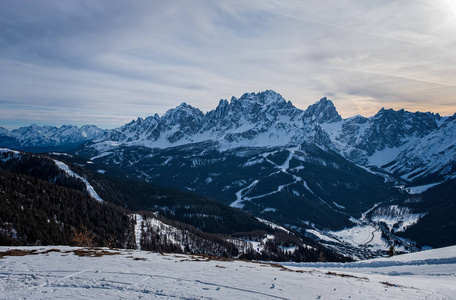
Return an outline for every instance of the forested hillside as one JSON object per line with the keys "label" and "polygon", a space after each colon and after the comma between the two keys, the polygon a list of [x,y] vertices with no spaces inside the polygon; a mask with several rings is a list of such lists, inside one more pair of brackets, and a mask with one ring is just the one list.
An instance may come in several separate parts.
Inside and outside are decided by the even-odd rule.
{"label": "forested hillside", "polygon": [[[20,152],[3,149],[0,153],[0,245],[53,245],[58,244],[88,246],[104,246],[122,248],[134,248],[153,251],[213,255],[217,256],[280,261],[315,261],[319,260],[344,261],[348,259],[324,248],[314,241],[258,219],[242,211],[202,197],[157,186],[136,180],[124,180],[107,177],[98,173],[93,173],[76,163],[66,162],[73,170],[61,169],[62,163],[56,164],[55,160],[48,156]],[[93,198],[88,192],[88,184],[98,192],[102,199]]]}
{"label": "forested hillside", "polygon": [[134,246],[134,225],[126,210],[112,204],[98,202],[83,192],[49,183],[30,176],[12,173],[0,169],[0,245],[22,245],[39,244],[48,245],[57,244],[70,245],[75,233],[82,231],[85,227],[94,234],[94,244],[103,245],[110,240],[112,246],[122,248],[129,248]]}

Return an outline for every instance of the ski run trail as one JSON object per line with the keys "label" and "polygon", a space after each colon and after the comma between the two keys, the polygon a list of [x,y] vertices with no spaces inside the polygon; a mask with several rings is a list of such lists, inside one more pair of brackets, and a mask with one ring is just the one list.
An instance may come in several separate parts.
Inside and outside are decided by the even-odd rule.
{"label": "ski run trail", "polygon": [[100,202],[104,202],[102,198],[97,194],[95,190],[88,181],[88,180],[79,175],[74,172],[64,163],[60,161],[56,160],[54,160],[54,161],[58,167],[66,173],[71,176],[73,176],[83,181],[89,194],[96,200]]}
{"label": "ski run trail", "polygon": [[294,263],[274,264],[210,258],[206,257],[174,254],[164,254],[134,250],[110,250],[106,248],[87,249],[64,246],[35,247],[0,247],[0,299],[456,299],[456,246],[385,258],[343,264],[339,263]]}

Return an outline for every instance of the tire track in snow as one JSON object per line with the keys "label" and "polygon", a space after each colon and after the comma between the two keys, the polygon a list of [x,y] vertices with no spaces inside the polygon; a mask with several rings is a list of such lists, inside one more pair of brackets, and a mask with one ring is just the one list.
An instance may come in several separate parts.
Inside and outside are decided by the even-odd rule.
{"label": "tire track in snow", "polygon": [[71,278],[84,273],[90,271],[94,270],[94,268],[90,268],[88,269],[87,269],[73,273],[58,279],[52,282],[46,282],[40,285],[39,286],[39,287],[43,287],[47,286],[54,285],[59,282],[69,278]]}
{"label": "tire track in snow", "polygon": [[[154,278],[159,278],[166,279],[177,280],[185,282],[196,283],[211,286],[235,290],[248,293],[253,294],[264,296],[271,298],[278,299],[288,300],[290,298],[286,298],[258,291],[255,291],[221,284],[203,281],[196,279],[194,280],[190,279],[186,279],[178,277],[169,276],[152,274],[129,273],[117,272],[103,272],[106,274],[119,274],[123,275],[142,276],[146,277],[134,284],[131,284],[130,287],[135,287],[141,283],[145,282]],[[117,290],[115,294],[121,292],[121,290]],[[129,283],[124,283],[127,284]]]}
{"label": "tire track in snow", "polygon": [[256,291],[234,287],[217,284],[208,282],[204,282],[199,280],[194,280],[194,282],[212,286],[221,287],[234,290],[260,295],[270,297],[275,299],[279,299],[288,300],[288,298],[285,298],[278,296],[265,293]]}

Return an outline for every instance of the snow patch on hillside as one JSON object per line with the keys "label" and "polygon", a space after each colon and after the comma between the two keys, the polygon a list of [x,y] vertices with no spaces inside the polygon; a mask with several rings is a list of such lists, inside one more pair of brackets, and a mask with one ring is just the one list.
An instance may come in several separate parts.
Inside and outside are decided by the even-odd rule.
{"label": "snow patch on hillside", "polygon": [[372,221],[377,222],[385,222],[389,229],[398,232],[405,231],[408,227],[417,223],[419,219],[426,215],[426,213],[419,213],[413,214],[409,208],[405,207],[400,207],[397,205],[393,205],[386,207],[382,207],[375,210],[371,218]]}
{"label": "snow patch on hillside", "polygon": [[312,229],[306,229],[306,233],[307,232],[313,235],[314,235],[321,240],[330,242],[335,243],[341,242],[336,239],[331,237],[316,230]]}
{"label": "snow patch on hillside", "polygon": [[21,152],[13,150],[12,150],[5,148],[0,148],[0,153],[3,157],[2,156],[1,161],[6,162],[12,159],[18,159],[21,154]]}
{"label": "snow patch on hillside", "polygon": [[393,161],[409,144],[409,143],[406,144],[400,147],[390,148],[386,148],[383,150],[376,151],[375,153],[368,158],[368,162],[367,165],[375,166],[380,167],[389,163]]}
{"label": "snow patch on hillside", "polygon": [[431,188],[441,184],[442,182],[437,182],[439,183],[435,183],[424,185],[411,187],[407,187],[405,190],[410,194],[420,194],[426,191]]}
{"label": "snow patch on hillside", "polygon": [[290,231],[281,226],[267,220],[260,218],[257,217],[256,219],[262,223],[272,228],[273,229],[277,230],[281,230],[287,233],[290,233]]}
{"label": "snow patch on hillside", "polygon": [[387,249],[388,245],[381,237],[381,231],[377,228],[371,225],[359,225],[354,227],[335,232],[331,232],[331,234],[339,239],[349,243],[354,246],[365,245],[370,245],[374,250],[382,250]]}

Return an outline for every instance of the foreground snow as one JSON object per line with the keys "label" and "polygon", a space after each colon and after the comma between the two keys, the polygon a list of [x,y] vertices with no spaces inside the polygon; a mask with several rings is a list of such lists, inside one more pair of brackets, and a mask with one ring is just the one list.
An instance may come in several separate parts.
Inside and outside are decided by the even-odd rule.
{"label": "foreground snow", "polygon": [[[0,247],[0,253],[13,249],[36,250],[39,255],[11,256],[4,254],[4,258],[0,260],[0,299],[16,299],[20,298],[35,299],[59,298],[66,299],[138,299],[142,298],[167,299],[453,299],[456,294],[456,247],[383,259],[372,260],[372,265],[368,266],[357,263],[347,264],[345,269],[338,264],[314,264],[306,266],[295,264],[282,268],[277,265],[239,261],[210,260],[204,257],[153,253],[144,251],[130,250],[115,251],[100,249],[92,253],[88,250],[77,252],[79,248],[61,247]],[[104,256],[95,257],[97,253]],[[108,251],[114,255],[106,255]],[[401,262],[394,264],[390,261]]]}

